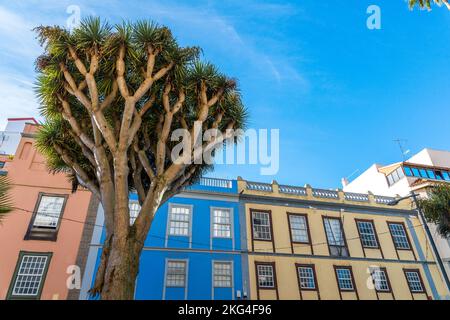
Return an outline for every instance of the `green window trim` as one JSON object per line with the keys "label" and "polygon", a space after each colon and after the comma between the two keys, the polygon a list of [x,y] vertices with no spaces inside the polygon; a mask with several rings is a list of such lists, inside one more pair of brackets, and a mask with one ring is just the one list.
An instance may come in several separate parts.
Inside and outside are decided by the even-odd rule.
{"label": "green window trim", "polygon": [[[6,299],[9,300],[40,300],[40,299],[45,282],[48,270],[51,260],[53,253],[51,252],[41,252],[19,251],[19,255],[13,275],[11,280]],[[37,256],[46,256],[47,258],[46,264],[43,271],[37,294],[32,296],[28,295],[24,296],[25,295],[14,295],[12,294],[17,278],[23,258],[28,255]]]}

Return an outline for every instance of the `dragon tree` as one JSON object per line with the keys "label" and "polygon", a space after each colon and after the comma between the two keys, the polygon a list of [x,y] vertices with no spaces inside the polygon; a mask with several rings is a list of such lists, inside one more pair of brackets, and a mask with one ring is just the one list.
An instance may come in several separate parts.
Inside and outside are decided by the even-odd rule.
{"label": "dragon tree", "polygon": [[[212,154],[227,141],[237,142],[236,130],[244,128],[247,116],[236,81],[219,72],[215,66],[200,60],[201,50],[197,47],[180,47],[168,28],[149,21],[112,25],[93,17],[83,20],[79,27],[71,31],[58,26],[41,26],[36,28],[37,38],[45,52],[36,60],[37,78],[37,94],[40,101],[41,114],[45,120],[38,134],[37,147],[45,155],[50,172],[66,172],[72,182],[74,191],[79,187],[88,188],[104,208],[106,237],[94,284],[89,293],[104,299],[132,299],[142,249],[157,210],[166,200],[197,180],[214,165],[203,160],[200,150],[208,150]],[[130,223],[129,192],[137,193],[141,209],[134,223]],[[189,139],[180,152],[172,152],[180,144],[171,137],[176,130],[182,130]],[[209,139],[202,139],[202,134],[213,129],[220,132]]]}

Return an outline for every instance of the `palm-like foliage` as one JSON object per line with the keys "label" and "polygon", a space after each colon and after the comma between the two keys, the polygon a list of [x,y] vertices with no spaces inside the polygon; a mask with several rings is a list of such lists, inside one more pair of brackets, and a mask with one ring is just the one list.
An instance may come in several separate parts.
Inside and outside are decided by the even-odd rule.
{"label": "palm-like foliage", "polygon": [[424,213],[427,220],[437,225],[437,230],[441,236],[446,238],[450,237],[450,184],[443,183],[436,186],[432,187],[428,194],[428,199],[423,199],[419,201],[419,204]]}
{"label": "palm-like foliage", "polygon": [[450,5],[449,0],[408,0],[409,6],[412,9],[417,6],[418,6],[423,9],[426,9],[431,10],[432,5],[433,3],[439,6],[441,6],[443,3],[450,11]]}
{"label": "palm-like foliage", "polygon": [[[226,140],[239,139],[227,132],[245,127],[247,115],[236,81],[220,72],[213,64],[201,61],[199,47],[180,47],[169,29],[149,21],[142,21],[111,26],[97,18],[88,18],[71,32],[57,26],[35,28],[45,53],[36,60],[38,75],[36,89],[45,123],[38,134],[37,147],[46,157],[49,168],[55,172],[66,172],[72,180],[74,190],[80,185],[89,189],[101,201],[105,214],[106,242],[93,293],[101,293],[102,298],[131,299],[141,250],[157,208],[170,197],[194,182],[205,172],[211,169],[211,165],[199,158],[194,149],[198,141],[189,139],[189,146],[175,160],[171,152],[181,141],[172,141],[171,134],[181,128],[193,138],[200,122],[200,135],[210,129],[218,130],[222,138],[214,138],[208,144],[200,139],[201,146],[211,147],[211,153]],[[133,225],[129,223],[129,191],[136,191],[142,208]]]}
{"label": "palm-like foliage", "polygon": [[10,185],[9,181],[8,180],[5,176],[0,176],[0,222],[4,216],[12,210],[11,200],[9,195]]}

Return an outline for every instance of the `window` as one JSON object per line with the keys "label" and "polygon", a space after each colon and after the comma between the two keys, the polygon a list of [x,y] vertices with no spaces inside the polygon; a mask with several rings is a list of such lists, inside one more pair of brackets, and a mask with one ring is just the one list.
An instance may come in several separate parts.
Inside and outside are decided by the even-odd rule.
{"label": "window", "polygon": [[229,209],[218,209],[214,208],[213,211],[213,237],[224,238],[231,238],[231,210]]}
{"label": "window", "polygon": [[443,174],[442,171],[438,170],[435,171],[436,179],[439,180],[444,180]]}
{"label": "window", "polygon": [[190,207],[175,205],[170,206],[169,229],[169,235],[176,236],[190,236],[190,227],[191,211]]}
{"label": "window", "polygon": [[297,270],[298,274],[299,284],[301,290],[316,290],[316,282],[315,271],[313,266],[305,265],[297,265]]}
{"label": "window", "polygon": [[258,283],[258,287],[261,288],[275,288],[274,264],[260,264],[256,264]]}
{"label": "window", "polygon": [[436,177],[434,171],[430,169],[427,170],[428,177],[432,179],[436,179]]}
{"label": "window", "polygon": [[3,169],[5,165],[5,162],[1,161],[0,162],[0,169]]}
{"label": "window", "polygon": [[401,223],[388,223],[391,235],[396,249],[403,250],[410,250],[410,246],[409,241],[404,225]]}
{"label": "window", "polygon": [[402,167],[397,168],[397,169],[387,176],[388,182],[388,183],[390,186],[394,184],[400,180],[405,177],[405,175],[403,171]]}
{"label": "window", "polygon": [[166,287],[185,287],[186,279],[186,261],[168,261],[167,264],[166,283]]}
{"label": "window", "polygon": [[130,225],[134,224],[135,221],[141,209],[141,207],[137,201],[131,201],[130,200],[129,205],[130,224]]}
{"label": "window", "polygon": [[418,169],[416,168],[412,168],[413,176],[416,177],[420,177],[420,173]]}
{"label": "window", "polygon": [[214,282],[214,287],[217,287],[228,288],[232,287],[232,263],[230,262],[214,262],[213,268]]}
{"label": "window", "polygon": [[449,172],[443,171],[442,172],[442,173],[444,180],[449,181],[450,181],[450,177]]}
{"label": "window", "polygon": [[268,212],[253,211],[252,213],[253,235],[255,240],[262,240],[271,241],[272,238],[271,233],[271,228],[270,213]]}
{"label": "window", "polygon": [[25,240],[29,240],[34,239],[43,240],[56,241],[57,233],[61,219],[68,196],[66,195],[53,195],[40,193],[35,207],[33,216],[30,222],[27,232],[25,236]]}
{"label": "window", "polygon": [[392,175],[388,175],[387,177],[389,186],[393,185],[395,183],[393,178]]}
{"label": "window", "polygon": [[420,176],[423,178],[428,178],[427,171],[424,169],[419,169]]}
{"label": "window", "polygon": [[375,288],[376,291],[381,292],[390,292],[391,290],[386,270],[385,268],[372,268],[371,270],[370,268],[372,278]]}
{"label": "window", "polygon": [[307,217],[304,215],[293,214],[289,214],[290,231],[291,233],[292,241],[298,243],[308,243],[310,242],[309,238]]}
{"label": "window", "polygon": [[404,171],[406,175],[406,176],[410,177],[413,176],[413,173],[410,167],[405,166],[404,168],[403,166]]}
{"label": "window", "polygon": [[28,253],[20,252],[19,259],[16,268],[15,274],[12,281],[8,296],[9,299],[20,298],[33,298],[38,299],[45,280],[45,277],[51,257],[51,254],[34,253]]}
{"label": "window", "polygon": [[342,291],[354,291],[354,287],[353,280],[352,271],[350,267],[335,267],[335,270],[339,288]]}
{"label": "window", "polygon": [[405,276],[407,280],[411,293],[423,293],[425,292],[423,282],[419,270],[406,269],[405,271],[404,269]]}
{"label": "window", "polygon": [[39,205],[33,223],[33,227],[37,227],[46,228],[56,229],[64,204],[65,200],[65,196],[51,196],[41,195]]}
{"label": "window", "polygon": [[346,247],[345,238],[341,222],[339,218],[324,218],[324,224],[327,237],[328,244],[329,246],[330,254],[334,256],[348,256],[348,251]]}
{"label": "window", "polygon": [[450,181],[450,175],[448,171],[440,169],[424,168],[410,167],[406,167],[405,165],[404,169],[407,176],[411,176],[419,178],[438,180],[443,181],[441,180]]}
{"label": "window", "polygon": [[379,247],[373,221],[359,220],[356,221],[362,245],[365,248],[377,248]]}

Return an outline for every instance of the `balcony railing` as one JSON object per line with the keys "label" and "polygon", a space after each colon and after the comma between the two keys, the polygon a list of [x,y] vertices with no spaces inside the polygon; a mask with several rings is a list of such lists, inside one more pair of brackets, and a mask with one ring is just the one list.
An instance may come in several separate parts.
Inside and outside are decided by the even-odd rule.
{"label": "balcony railing", "polygon": [[302,187],[290,186],[284,185],[280,185],[279,188],[279,192],[281,193],[297,195],[306,196],[307,194],[306,188]]}
{"label": "balcony railing", "polygon": [[376,196],[378,195],[374,196],[375,198],[375,202],[379,204],[387,204],[395,200],[396,199],[392,197],[382,196]]}
{"label": "balcony railing", "polygon": [[369,202],[369,198],[368,194],[353,193],[347,192],[345,194],[345,200],[351,201],[362,202]]}
{"label": "balcony railing", "polygon": [[333,190],[321,189],[312,189],[312,192],[314,197],[323,198],[339,199],[339,195],[338,191]]}
{"label": "balcony railing", "polygon": [[232,180],[225,179],[213,178],[202,177],[199,182],[198,184],[202,186],[213,187],[223,188],[227,188],[231,189],[232,187]]}
{"label": "balcony railing", "polygon": [[272,184],[255,182],[248,182],[247,180],[247,189],[250,190],[259,191],[272,192],[273,190]]}
{"label": "balcony railing", "polygon": [[360,193],[344,192],[339,190],[312,188],[308,185],[304,187],[284,185],[278,185],[275,181],[272,183],[265,183],[245,181],[245,188],[248,190],[270,193],[275,192],[282,194],[304,197],[312,196],[312,197],[324,199],[330,199],[342,201],[372,203],[386,205],[395,199],[395,197],[372,195],[371,193],[365,194]]}

